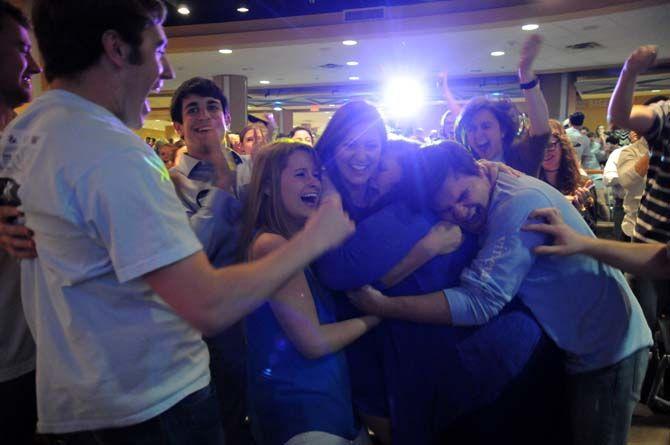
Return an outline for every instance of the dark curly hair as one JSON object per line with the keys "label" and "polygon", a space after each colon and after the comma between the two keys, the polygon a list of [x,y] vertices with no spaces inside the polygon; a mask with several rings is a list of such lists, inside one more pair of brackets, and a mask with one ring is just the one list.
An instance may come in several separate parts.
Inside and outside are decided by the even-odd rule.
{"label": "dark curly hair", "polygon": [[[578,187],[585,183],[580,174],[575,152],[571,142],[561,123],[554,119],[550,119],[549,124],[551,129],[552,137],[558,139],[560,148],[561,156],[557,177],[558,184],[550,184],[560,191],[563,195],[572,195]],[[539,179],[548,182],[544,168],[541,166],[539,175]]]}
{"label": "dark curly hair", "polygon": [[506,150],[512,143],[517,135],[520,125],[519,112],[515,105],[508,99],[495,100],[491,100],[483,96],[479,96],[471,99],[463,109],[457,125],[456,134],[457,140],[467,147],[472,150],[468,145],[466,133],[469,127],[471,127],[474,116],[479,112],[483,110],[488,110],[494,115],[498,122],[503,136],[503,149]]}

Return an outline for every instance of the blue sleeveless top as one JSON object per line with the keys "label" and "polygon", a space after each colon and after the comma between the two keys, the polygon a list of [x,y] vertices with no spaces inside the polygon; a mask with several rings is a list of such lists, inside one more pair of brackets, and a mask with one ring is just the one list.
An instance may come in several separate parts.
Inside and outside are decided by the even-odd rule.
{"label": "blue sleeveless top", "polygon": [[[266,303],[246,318],[248,345],[248,392],[254,432],[261,445],[281,445],[297,434],[309,431],[323,431],[351,440],[355,439],[360,430],[353,413],[349,376],[345,357],[342,351],[316,359],[305,358],[294,346],[283,331],[269,304]],[[319,283],[308,268],[304,270],[311,291],[320,324],[336,323],[332,297]]]}

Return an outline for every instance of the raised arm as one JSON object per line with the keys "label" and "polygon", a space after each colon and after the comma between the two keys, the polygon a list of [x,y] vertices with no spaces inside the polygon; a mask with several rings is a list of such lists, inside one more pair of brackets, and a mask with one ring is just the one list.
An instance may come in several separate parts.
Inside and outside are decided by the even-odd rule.
{"label": "raised arm", "polygon": [[653,45],[646,45],[638,48],[627,59],[621,72],[608,107],[608,119],[611,124],[617,127],[634,130],[642,135],[646,134],[653,126],[655,115],[648,106],[632,106],[634,92],[638,75],[655,64],[657,53],[657,47]]}
{"label": "raised arm", "polygon": [[[379,317],[365,316],[337,322],[321,324],[317,312],[312,293],[304,272],[300,271],[295,274],[278,290],[271,296],[269,302],[274,314],[285,333],[300,353],[310,359],[316,359],[340,350],[367,332],[379,323]],[[252,248],[252,258],[256,259],[262,257],[286,244],[286,240],[279,235],[264,233],[258,237]]]}
{"label": "raised arm", "polygon": [[[548,121],[549,117],[548,109],[546,101],[538,83],[534,87],[522,90],[529,111],[530,127],[530,135],[542,135],[551,133]],[[532,34],[524,43],[521,52],[518,71],[520,84],[527,84],[537,78],[534,70],[533,65],[540,51],[542,43],[542,38],[536,34]]]}
{"label": "raised arm", "polygon": [[564,223],[562,217],[556,209],[550,208],[543,208],[532,212],[531,217],[544,219],[546,223],[529,224],[523,230],[545,233],[554,237],[553,245],[543,245],[535,248],[535,253],[542,255],[562,255],[583,254],[622,270],[636,275],[657,278],[667,278],[670,274],[670,260],[666,245],[649,243],[629,243],[592,238],[579,234]]}

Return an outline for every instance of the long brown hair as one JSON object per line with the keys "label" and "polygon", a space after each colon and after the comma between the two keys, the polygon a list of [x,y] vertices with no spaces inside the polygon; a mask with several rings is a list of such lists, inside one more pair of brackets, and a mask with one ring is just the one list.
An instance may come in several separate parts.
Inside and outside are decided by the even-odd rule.
{"label": "long brown hair", "polygon": [[344,181],[334,160],[337,151],[356,126],[363,125],[377,132],[381,142],[383,151],[387,141],[387,136],[385,124],[378,110],[372,105],[364,101],[351,101],[337,110],[314,147],[317,152],[330,180],[342,198],[344,209],[351,214],[355,212],[355,207],[352,203]]}
{"label": "long brown hair", "polygon": [[[557,177],[558,183],[554,187],[565,195],[572,195],[575,191],[583,182],[582,178],[579,172],[579,168],[576,157],[576,153],[569,138],[560,122],[553,119],[549,119],[552,136],[556,138],[559,142],[561,157]],[[544,168],[541,165],[539,179],[548,182]]]}
{"label": "long brown hair", "polygon": [[240,259],[246,259],[249,247],[258,232],[268,232],[277,234],[288,239],[301,228],[299,223],[289,216],[281,199],[281,172],[286,168],[290,155],[300,151],[310,154],[318,169],[320,168],[316,151],[306,144],[288,140],[278,140],[258,153],[254,161],[247,199],[244,207],[242,231],[239,254]]}

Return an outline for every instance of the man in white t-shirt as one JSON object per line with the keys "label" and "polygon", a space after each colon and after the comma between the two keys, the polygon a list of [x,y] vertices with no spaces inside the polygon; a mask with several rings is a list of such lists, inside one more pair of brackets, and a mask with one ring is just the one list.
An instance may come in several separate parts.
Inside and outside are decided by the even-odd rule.
{"label": "man in white t-shirt", "polygon": [[286,246],[256,262],[219,269],[212,268],[191,228],[162,161],[129,127],[139,128],[149,110],[147,95],[174,75],[164,54],[167,42],[162,26],[166,10],[161,0],[60,0],[33,1],[33,23],[50,88],[7,127],[0,141],[0,175],[15,180],[28,227],[33,230],[38,257],[21,263],[23,309],[37,345],[37,389],[38,429],[52,443],[81,444],[153,443],[162,436],[169,444],[222,444],[223,436],[218,411],[210,386],[209,355],[200,334],[213,335],[257,308],[284,281],[350,234],[354,226],[343,212],[338,197],[325,199],[307,224]]}
{"label": "man in white t-shirt", "polygon": [[[35,345],[25,320],[20,297],[20,273],[19,262],[7,251],[0,249],[0,430],[7,443],[20,445],[33,443],[36,419],[35,392]],[[30,54],[31,46],[28,20],[20,10],[3,0],[0,0],[0,91],[0,135],[8,123],[14,116],[14,109],[30,101],[32,94],[32,75],[39,73],[40,69]],[[0,177],[0,204],[2,208],[0,215],[15,216],[15,199],[16,183],[7,178]]]}

